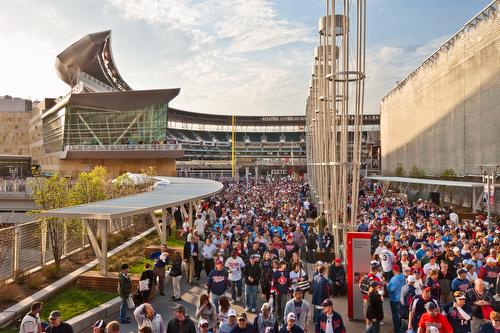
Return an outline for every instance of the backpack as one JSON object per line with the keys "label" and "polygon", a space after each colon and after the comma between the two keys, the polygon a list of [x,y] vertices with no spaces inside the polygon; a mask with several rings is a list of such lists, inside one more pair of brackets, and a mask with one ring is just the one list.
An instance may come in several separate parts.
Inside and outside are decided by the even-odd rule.
{"label": "backpack", "polygon": [[370,288],[371,280],[368,276],[369,275],[364,275],[364,276],[361,280],[359,285],[362,292],[362,293],[367,294]]}

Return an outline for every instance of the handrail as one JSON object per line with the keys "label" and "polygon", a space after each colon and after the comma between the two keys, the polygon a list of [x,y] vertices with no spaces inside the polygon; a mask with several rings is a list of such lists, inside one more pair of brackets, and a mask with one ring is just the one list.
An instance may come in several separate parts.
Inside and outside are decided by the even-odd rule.
{"label": "handrail", "polygon": [[64,151],[140,151],[171,150],[182,150],[182,145],[180,144],[125,144],[119,145],[69,145],[64,147]]}

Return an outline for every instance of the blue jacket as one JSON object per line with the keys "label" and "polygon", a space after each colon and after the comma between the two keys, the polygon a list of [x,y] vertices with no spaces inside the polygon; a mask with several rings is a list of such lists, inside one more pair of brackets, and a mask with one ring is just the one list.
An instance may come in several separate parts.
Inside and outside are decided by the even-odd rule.
{"label": "blue jacket", "polygon": [[312,283],[312,289],[313,293],[312,302],[313,305],[321,305],[325,299],[328,299],[330,295],[330,285],[328,281],[323,275],[319,274],[318,274],[314,276]]}
{"label": "blue jacket", "polygon": [[225,267],[220,271],[216,270],[218,269],[213,269],[209,274],[207,284],[208,288],[208,292],[210,292],[216,295],[220,295],[224,294],[229,284],[228,273]]}
{"label": "blue jacket", "polygon": [[390,280],[387,286],[391,302],[400,302],[400,295],[402,287],[407,283],[403,274],[399,274],[394,276],[390,279]]}

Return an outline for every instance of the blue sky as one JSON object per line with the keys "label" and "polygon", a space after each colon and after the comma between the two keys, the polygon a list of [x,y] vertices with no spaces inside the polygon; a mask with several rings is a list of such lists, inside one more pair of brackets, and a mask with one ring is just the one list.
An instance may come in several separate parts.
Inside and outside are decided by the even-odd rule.
{"label": "blue sky", "polygon": [[[0,0],[0,95],[7,94],[22,97],[40,98],[65,95],[69,88],[58,79],[53,67],[55,56],[72,43],[88,33],[112,29],[113,56],[122,76],[134,89],[181,88],[180,94],[171,105],[186,110],[211,113],[254,115],[270,115],[303,114],[311,70],[313,50],[317,43],[317,21],[325,13],[325,1],[313,0],[76,0],[69,1],[57,0]],[[488,0],[367,0],[367,72],[365,113],[377,113],[380,100],[398,80],[403,78],[478,12],[492,1]]]}

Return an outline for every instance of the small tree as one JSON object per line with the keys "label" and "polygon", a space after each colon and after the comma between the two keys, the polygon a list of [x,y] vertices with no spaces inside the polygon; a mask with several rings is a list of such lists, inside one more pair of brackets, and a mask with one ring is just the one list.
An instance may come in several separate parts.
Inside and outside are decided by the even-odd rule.
{"label": "small tree", "polygon": [[[70,199],[68,195],[70,191],[70,183],[68,179],[57,174],[55,174],[49,178],[41,177],[36,169],[32,169],[34,178],[30,183],[32,190],[32,196],[37,207],[39,207],[43,210],[55,209],[65,207],[70,204]],[[54,218],[48,218],[42,220],[39,225],[40,231],[46,230],[48,234],[56,267],[60,270],[62,256],[66,240],[65,234],[66,232],[66,227],[64,219]],[[34,210],[30,212],[36,214],[40,210]]]}
{"label": "small tree", "polygon": [[411,169],[409,175],[414,178],[423,178],[425,175],[425,173],[423,169],[421,169],[414,165]]}
{"label": "small tree", "polygon": [[111,192],[113,197],[119,197],[133,194],[138,192],[138,190],[131,178],[129,177],[127,173],[122,174],[112,181],[111,188]]}
{"label": "small tree", "polygon": [[441,176],[443,178],[453,179],[457,177],[456,173],[455,173],[454,169],[450,168],[442,171]]}
{"label": "small tree", "polygon": [[[81,172],[70,192],[71,204],[76,205],[85,204],[101,200],[105,200],[109,197],[107,192],[108,188],[108,172],[106,168],[102,166],[96,166],[89,172]],[[89,220],[89,224],[95,234],[97,231],[97,220]]]}
{"label": "small tree", "polygon": [[406,173],[402,165],[401,164],[397,164],[399,165],[395,168],[395,176],[400,177],[404,177]]}

